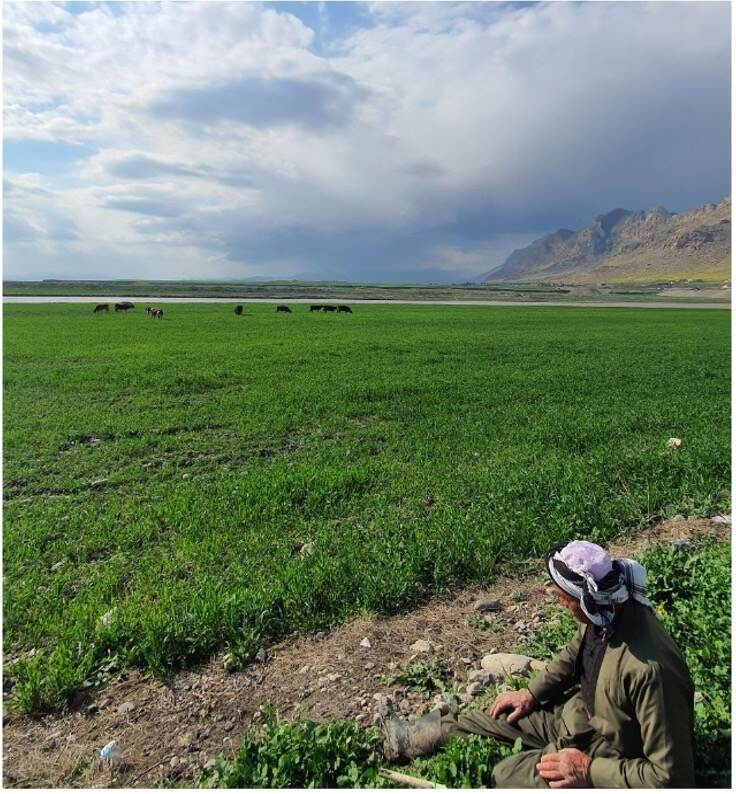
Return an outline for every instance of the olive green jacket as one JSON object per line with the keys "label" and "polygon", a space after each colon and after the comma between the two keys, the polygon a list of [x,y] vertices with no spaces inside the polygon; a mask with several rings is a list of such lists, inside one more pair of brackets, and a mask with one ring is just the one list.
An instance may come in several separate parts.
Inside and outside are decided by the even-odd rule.
{"label": "olive green jacket", "polygon": [[[630,599],[623,607],[603,657],[595,693],[594,716],[589,718],[579,693],[567,701],[561,715],[570,733],[588,738],[579,744],[593,747],[590,771],[591,783],[597,788],[619,788],[689,787],[694,785],[693,737],[694,725],[694,687],[682,655],[654,613],[647,607]],[[541,704],[560,696],[580,680],[578,656],[586,626],[581,626],[571,641],[528,688]]]}

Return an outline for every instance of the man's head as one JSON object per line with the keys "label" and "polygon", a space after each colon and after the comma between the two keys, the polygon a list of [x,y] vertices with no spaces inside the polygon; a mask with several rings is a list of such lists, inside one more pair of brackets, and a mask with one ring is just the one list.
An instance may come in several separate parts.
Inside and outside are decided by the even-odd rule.
{"label": "man's head", "polygon": [[629,559],[615,560],[601,547],[588,541],[574,541],[556,545],[548,552],[546,560],[547,569],[553,584],[553,592],[561,605],[569,611],[577,621],[602,626],[609,626],[620,605],[632,597],[644,604],[652,607],[645,595],[646,574],[641,565]]}

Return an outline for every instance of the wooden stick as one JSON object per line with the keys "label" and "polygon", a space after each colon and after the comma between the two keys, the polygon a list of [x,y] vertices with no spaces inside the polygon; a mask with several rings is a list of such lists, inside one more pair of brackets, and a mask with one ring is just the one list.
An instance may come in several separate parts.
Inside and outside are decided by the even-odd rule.
{"label": "wooden stick", "polygon": [[379,771],[379,776],[390,781],[410,787],[414,788],[435,789],[447,789],[444,785],[416,777],[411,776],[388,769],[382,768]]}

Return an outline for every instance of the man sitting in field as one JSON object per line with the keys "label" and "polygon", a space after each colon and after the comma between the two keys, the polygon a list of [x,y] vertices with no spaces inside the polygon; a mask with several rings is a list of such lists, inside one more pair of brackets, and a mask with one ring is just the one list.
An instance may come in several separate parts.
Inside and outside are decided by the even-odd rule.
{"label": "man sitting in field", "polygon": [[[391,719],[384,727],[386,754],[391,758],[410,758],[435,752],[448,737],[475,734],[512,742],[521,737],[525,751],[500,761],[491,772],[495,788],[631,787],[686,787],[694,785],[693,733],[693,684],[681,653],[662,626],[645,594],[645,570],[635,560],[613,560],[601,546],[585,541],[576,541],[553,548],[546,557],[547,568],[557,600],[581,625],[572,640],[527,689],[501,694],[488,710],[444,715],[435,710],[413,723]],[[571,695],[567,692],[574,685],[581,687]]]}

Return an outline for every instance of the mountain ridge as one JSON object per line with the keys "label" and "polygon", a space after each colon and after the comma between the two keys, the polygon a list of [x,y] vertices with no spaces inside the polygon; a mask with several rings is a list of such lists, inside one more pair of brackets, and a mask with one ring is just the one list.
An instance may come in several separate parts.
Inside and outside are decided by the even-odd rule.
{"label": "mountain ridge", "polygon": [[730,231],[731,197],[727,197],[717,204],[710,203],[684,213],[674,213],[660,206],[644,210],[628,210],[619,207],[595,217],[589,225],[577,231],[562,228],[512,252],[502,265],[481,278],[482,282],[511,281],[551,281],[573,284],[678,280],[699,278],[713,281],[730,279]]}

